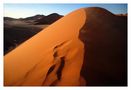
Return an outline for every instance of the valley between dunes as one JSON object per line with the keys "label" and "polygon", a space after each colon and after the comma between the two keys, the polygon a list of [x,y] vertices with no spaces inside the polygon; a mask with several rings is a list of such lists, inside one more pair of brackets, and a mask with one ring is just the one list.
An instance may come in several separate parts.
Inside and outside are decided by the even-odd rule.
{"label": "valley between dunes", "polygon": [[95,7],[93,8],[82,8],[78,10],[72,12],[55,22],[45,29],[44,29],[37,34],[20,45],[15,49],[10,52],[4,56],[4,85],[7,86],[75,86],[98,85],[126,85],[126,28],[126,20],[124,16],[117,16],[109,12],[104,9]]}

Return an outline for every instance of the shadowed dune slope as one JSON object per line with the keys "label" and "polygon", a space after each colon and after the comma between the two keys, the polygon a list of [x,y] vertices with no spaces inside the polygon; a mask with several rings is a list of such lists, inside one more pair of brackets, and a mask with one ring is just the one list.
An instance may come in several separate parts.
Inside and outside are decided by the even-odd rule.
{"label": "shadowed dune slope", "polygon": [[88,82],[88,85],[117,85],[127,85],[127,17],[123,16],[118,16],[114,15],[106,10],[101,8],[87,8],[86,11],[86,22],[82,29],[80,31],[79,37],[83,42],[85,46],[85,50],[83,67],[82,68],[81,73]]}
{"label": "shadowed dune slope", "polygon": [[4,56],[4,86],[14,86],[18,85],[23,86],[23,85],[30,86],[40,85],[49,86],[68,86],[91,85],[126,85],[126,71],[127,67],[126,54],[126,38],[127,22],[125,17],[117,16],[111,13],[104,9],[100,8],[83,8],[72,12],[54,23],[45,29],[40,32],[36,35],[19,46],[8,54]]}

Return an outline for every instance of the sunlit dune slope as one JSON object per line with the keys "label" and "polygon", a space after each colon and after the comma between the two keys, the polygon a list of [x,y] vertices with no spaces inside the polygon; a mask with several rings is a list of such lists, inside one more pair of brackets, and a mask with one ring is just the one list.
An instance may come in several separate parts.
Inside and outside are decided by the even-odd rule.
{"label": "sunlit dune slope", "polygon": [[79,34],[79,30],[81,29],[85,22],[86,18],[86,14],[84,9],[80,9],[78,10],[73,12],[67,15],[53,24],[22,44],[18,47],[6,55],[4,57],[4,85],[84,85],[85,83],[84,79],[80,76],[80,71],[82,66],[84,54],[84,47],[83,43],[79,40],[78,36]]}
{"label": "sunlit dune slope", "polygon": [[6,55],[4,57],[4,85],[7,86],[13,85],[13,86],[17,85],[36,86],[34,85],[55,86],[68,86],[91,85],[126,85],[127,77],[126,78],[127,70],[126,66],[127,64],[126,49],[127,49],[126,45],[127,37],[127,18],[122,16],[117,16],[102,8],[95,7],[93,8],[84,8],[74,11],[67,15],[62,18],[43,30],[33,37]]}

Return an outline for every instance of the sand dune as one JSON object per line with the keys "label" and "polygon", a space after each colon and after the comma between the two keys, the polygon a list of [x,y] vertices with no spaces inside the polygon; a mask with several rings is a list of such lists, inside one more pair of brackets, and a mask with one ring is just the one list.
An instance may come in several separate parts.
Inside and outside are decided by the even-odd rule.
{"label": "sand dune", "polygon": [[[124,20],[101,8],[84,8],[74,11],[57,21],[28,40],[6,55],[4,57],[4,85],[7,86],[46,86],[70,86],[93,85],[107,85],[107,82],[113,80],[119,83],[119,81],[125,79],[125,75],[124,70],[126,73],[126,59],[125,55],[126,49],[126,27],[123,26],[125,19]],[[118,74],[121,77],[117,77]]]}
{"label": "sand dune", "polygon": [[38,24],[51,24],[63,17],[63,16],[56,13],[53,13],[47,16],[45,16],[35,21],[37,25]]}
{"label": "sand dune", "polygon": [[[84,25],[86,18],[86,14],[84,10],[85,9],[80,9],[71,13],[58,21],[39,33],[9,53],[4,57],[4,66],[5,74],[4,72],[5,80],[5,85],[52,85],[52,83],[56,84],[57,85],[80,85],[79,81],[80,77],[80,72],[83,61],[83,59],[84,49],[83,51],[84,46],[83,44],[78,38],[80,28]],[[61,62],[61,61],[63,57],[64,62],[65,62],[63,70],[62,68],[62,72],[63,74],[59,77],[62,79],[58,80],[58,75],[54,72],[58,71],[56,70]],[[47,76],[48,70],[54,65],[55,65],[55,67],[53,71]]]}

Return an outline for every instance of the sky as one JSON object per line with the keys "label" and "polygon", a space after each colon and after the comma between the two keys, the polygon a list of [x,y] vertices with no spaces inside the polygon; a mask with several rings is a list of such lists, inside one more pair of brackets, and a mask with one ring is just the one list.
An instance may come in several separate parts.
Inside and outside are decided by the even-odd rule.
{"label": "sky", "polygon": [[63,15],[65,15],[77,9],[87,7],[101,7],[106,9],[115,14],[123,14],[127,13],[127,4],[31,4],[27,3],[29,4],[4,4],[4,16],[6,17],[19,18],[23,18],[31,16],[38,14],[48,15],[52,13],[57,13]]}

